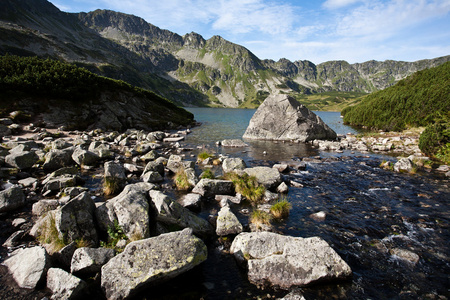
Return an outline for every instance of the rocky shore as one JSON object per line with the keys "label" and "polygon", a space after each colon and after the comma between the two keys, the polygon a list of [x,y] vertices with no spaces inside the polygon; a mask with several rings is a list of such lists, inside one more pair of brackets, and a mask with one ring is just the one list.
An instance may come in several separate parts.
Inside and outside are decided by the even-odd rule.
{"label": "rocky shore", "polygon": [[[248,280],[256,286],[279,288],[288,292],[298,287],[350,278],[352,270],[331,246],[320,237],[300,238],[277,234],[268,222],[242,224],[236,216],[237,211],[262,211],[270,214],[272,205],[293,186],[301,188],[301,183],[290,180],[283,173],[301,170],[307,166],[301,162],[283,163],[267,166],[247,167],[243,159],[223,156],[197,160],[192,149],[184,148],[181,143],[191,129],[185,128],[175,132],[129,130],[122,133],[97,130],[86,132],[53,130],[35,127],[31,124],[15,124],[9,119],[3,119],[3,134],[0,158],[2,184],[0,192],[1,250],[1,295],[3,299],[20,299],[30,298],[75,299],[87,296],[96,298],[121,299],[138,296],[143,292],[193,269],[208,258],[208,248],[211,242],[225,237],[228,241],[229,253],[246,267]],[[383,151],[397,149],[401,146],[415,154],[408,161],[425,161],[409,138],[359,139],[349,136],[337,142],[321,141],[312,142],[321,149],[339,151],[346,149],[358,151]],[[202,178],[201,173],[215,165],[219,174],[233,173],[254,178],[265,191],[263,197],[257,204],[249,205],[250,197],[237,192],[236,181],[224,178]],[[177,189],[177,177],[180,173],[184,175],[190,187],[183,191]],[[206,204],[217,207],[205,219],[199,213]],[[297,293],[291,297],[302,297]]]}

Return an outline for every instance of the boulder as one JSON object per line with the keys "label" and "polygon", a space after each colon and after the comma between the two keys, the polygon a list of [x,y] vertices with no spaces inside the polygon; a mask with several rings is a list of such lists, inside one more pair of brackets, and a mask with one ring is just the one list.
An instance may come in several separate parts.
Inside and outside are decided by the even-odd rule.
{"label": "boulder", "polygon": [[72,257],[71,264],[71,273],[76,274],[85,275],[94,274],[100,271],[102,266],[115,256],[115,252],[114,249],[104,248],[93,248],[83,247],[75,250]]}
{"label": "boulder", "polygon": [[51,290],[53,294],[51,298],[54,299],[79,299],[86,295],[88,286],[84,281],[65,271],[61,269],[57,268],[50,268],[47,273],[47,288]]}
{"label": "boulder", "polygon": [[54,177],[50,177],[43,181],[44,185],[42,189],[42,193],[44,193],[48,191],[55,192],[59,192],[59,191],[68,187],[73,187],[83,182],[81,178],[77,175],[62,175],[64,176]]}
{"label": "boulder", "polygon": [[15,232],[1,245],[4,247],[9,247],[9,248],[18,246],[22,241],[25,236],[26,236],[27,232],[23,230],[20,230]]}
{"label": "boulder", "polygon": [[125,181],[126,180],[125,169],[121,164],[113,161],[109,161],[104,163],[104,174],[105,178],[114,178]]}
{"label": "boulder", "polygon": [[122,299],[131,297],[147,287],[169,280],[193,268],[202,262],[207,259],[207,247],[202,241],[193,235],[191,229],[186,229],[181,231],[164,234],[159,236],[133,242],[127,245],[123,252],[113,258],[101,268],[101,286],[105,294],[108,299]]}
{"label": "boulder", "polygon": [[244,170],[246,167],[246,165],[243,159],[239,158],[227,158],[223,161],[222,166],[224,173],[233,172],[231,171],[240,170]]}
{"label": "boulder", "polygon": [[226,206],[222,207],[218,214],[216,229],[216,233],[218,236],[222,236],[234,234],[238,234],[242,232],[243,228],[242,224],[239,221],[234,213],[230,210],[229,206]]}
{"label": "boulder", "polygon": [[84,150],[80,148],[76,148],[72,154],[72,158],[78,165],[83,166],[95,166],[100,159],[100,157],[95,153],[90,151]]}
{"label": "boulder", "polygon": [[144,182],[152,183],[156,183],[163,182],[164,180],[160,173],[153,171],[149,171],[145,173],[141,177]]}
{"label": "boulder", "polygon": [[209,179],[204,178],[199,181],[193,189],[192,192],[202,195],[204,197],[213,197],[216,195],[235,195],[235,189],[232,181],[227,180]]}
{"label": "boulder", "polygon": [[56,209],[59,205],[58,201],[54,199],[42,199],[32,205],[32,214],[36,216],[40,216],[49,211]]}
{"label": "boulder", "polygon": [[150,233],[150,221],[149,208],[150,208],[147,195],[148,191],[155,188],[156,186],[149,183],[141,182],[139,183],[127,185],[121,193],[95,209],[99,228],[105,231],[114,225],[114,221],[116,220],[118,225],[121,227],[128,238],[136,237],[145,238],[149,237]]}
{"label": "boulder", "polygon": [[394,164],[394,171],[397,172],[405,172],[409,173],[413,171],[414,165],[412,161],[408,158],[401,158],[399,161]]}
{"label": "boulder", "polygon": [[268,140],[294,140],[302,142],[307,142],[316,139],[337,139],[336,133],[323,122],[318,116],[301,104],[296,101],[293,97],[282,94],[268,96],[259,107],[251,119],[243,137],[247,139]]}
{"label": "boulder", "polygon": [[5,158],[6,165],[7,164],[18,169],[22,170],[31,168],[39,159],[39,157],[35,152],[31,151],[11,151],[11,154],[7,155]]}
{"label": "boulder", "polygon": [[196,210],[200,209],[201,205],[201,195],[193,193],[189,193],[189,194],[184,195],[180,198],[179,202],[182,206],[191,210]]}
{"label": "boulder", "polygon": [[156,172],[157,172],[162,176],[164,176],[165,172],[163,163],[159,161],[150,161],[145,167],[142,176],[146,173],[151,171]]}
{"label": "boulder", "polygon": [[268,284],[284,289],[288,289],[294,286],[303,287],[319,282],[324,282],[339,279],[343,279],[351,276],[352,272],[350,268],[344,260],[322,239],[318,237],[305,238],[285,236],[269,232],[260,232],[256,233],[241,233],[234,240],[230,249],[230,253],[234,254],[238,261],[242,262],[247,261],[248,265],[248,275],[249,281],[257,285],[264,285]]}
{"label": "boulder", "polygon": [[22,288],[34,289],[44,279],[49,263],[49,257],[46,251],[43,247],[37,246],[36,247],[20,249],[13,252],[10,257],[3,262],[3,263],[8,269],[19,286]]}
{"label": "boulder", "polygon": [[244,172],[248,174],[250,176],[254,176],[258,182],[264,186],[268,189],[274,189],[280,185],[282,181],[281,175],[277,169],[268,167],[260,166],[259,167],[249,168],[245,169]]}
{"label": "boulder", "polygon": [[171,172],[176,173],[181,169],[184,168],[184,169],[193,168],[194,170],[195,166],[195,162],[191,161],[183,161],[182,157],[178,155],[171,155],[167,163],[167,167]]}
{"label": "boulder", "polygon": [[22,207],[26,204],[26,199],[25,195],[22,190],[19,186],[13,186],[5,190],[1,191],[0,192],[0,213],[5,212],[12,211]]}
{"label": "boulder", "polygon": [[211,225],[204,219],[201,218],[182,206],[160,191],[154,190],[150,190],[150,196],[153,206],[157,213],[156,219],[157,221],[169,226],[175,226],[181,228],[192,228],[195,234],[204,236],[211,233],[212,231]]}
{"label": "boulder", "polygon": [[70,166],[74,164],[72,157],[73,151],[74,153],[74,148],[72,147],[68,147],[70,148],[60,149],[62,150],[56,149],[50,150],[49,152],[45,154],[45,161],[43,165],[44,170],[48,172],[50,171],[54,171],[61,168]]}
{"label": "boulder", "polygon": [[62,236],[64,236],[70,241],[74,241],[78,239],[83,239],[94,246],[98,244],[98,237],[94,221],[95,215],[95,204],[88,192],[84,192],[56,210],[54,215],[56,227]]}

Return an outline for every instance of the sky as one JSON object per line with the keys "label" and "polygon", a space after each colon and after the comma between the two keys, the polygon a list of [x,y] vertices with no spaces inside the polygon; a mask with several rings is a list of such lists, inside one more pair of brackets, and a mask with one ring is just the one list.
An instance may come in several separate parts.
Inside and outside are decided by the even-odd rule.
{"label": "sky", "polygon": [[292,61],[301,60],[309,60],[316,64],[332,60],[345,60],[352,63],[374,60],[382,61],[387,60],[413,61],[450,55],[450,0],[272,0],[80,0],[49,0],[64,12],[88,12],[97,9],[108,9],[137,16],[162,29],[167,29],[180,35],[195,32],[208,39],[214,35],[219,35],[231,42],[244,46],[261,59],[271,59],[277,61],[281,58],[286,58]]}

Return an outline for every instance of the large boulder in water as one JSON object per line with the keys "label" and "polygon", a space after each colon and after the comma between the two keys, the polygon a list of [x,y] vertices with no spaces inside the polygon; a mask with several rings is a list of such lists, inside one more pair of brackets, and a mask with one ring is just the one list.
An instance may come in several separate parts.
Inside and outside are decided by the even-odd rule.
{"label": "large boulder in water", "polygon": [[248,139],[269,140],[294,140],[304,142],[316,139],[336,139],[336,133],[330,128],[314,113],[291,97],[286,95],[271,95],[261,105],[255,113],[251,120],[245,132],[243,137]]}
{"label": "large boulder in water", "polygon": [[234,240],[230,249],[230,253],[234,254],[237,260],[242,262],[247,261],[248,265],[248,275],[249,281],[257,285],[270,285],[279,287],[283,289],[288,289],[295,286],[300,287],[311,285],[315,283],[347,278],[353,273],[350,268],[344,260],[322,239],[318,237],[305,238],[297,237],[285,236],[269,232],[260,232],[258,233],[241,233]]}

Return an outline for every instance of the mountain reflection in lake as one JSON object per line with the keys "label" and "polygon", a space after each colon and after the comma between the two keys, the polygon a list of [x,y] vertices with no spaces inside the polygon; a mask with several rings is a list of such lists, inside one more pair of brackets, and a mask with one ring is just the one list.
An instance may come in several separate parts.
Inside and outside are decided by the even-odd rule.
{"label": "mountain reflection in lake", "polygon": [[[193,146],[202,145],[208,146],[209,151],[243,158],[249,166],[270,165],[281,161],[296,160],[312,156],[322,156],[321,162],[308,162],[306,170],[286,174],[284,178],[302,183],[304,188],[290,187],[288,197],[292,205],[291,213],[287,220],[276,224],[276,229],[284,234],[302,237],[319,236],[328,242],[352,268],[354,274],[352,280],[324,285],[318,285],[301,289],[306,299],[445,299],[450,298],[450,251],[449,242],[450,206],[448,202],[450,198],[449,180],[440,174],[429,172],[413,175],[395,173],[378,168],[382,160],[395,160],[388,156],[345,152],[341,154],[319,151],[308,144],[279,143],[254,141],[245,141],[250,145],[244,148],[226,149],[215,145],[216,141],[231,138],[241,138],[255,110],[194,108],[190,110],[203,125],[194,129],[185,142]],[[284,296],[287,291],[259,290],[247,281],[245,271],[238,268],[232,256],[223,252],[223,246],[213,242],[208,259],[197,272],[199,277],[186,279],[189,283],[185,288],[191,292],[194,286],[199,290],[193,297],[202,297],[206,299],[249,299]],[[351,128],[343,125],[338,113],[325,113],[324,121],[338,133],[356,132]],[[311,218],[312,213],[325,212],[325,219],[320,221]],[[210,207],[201,214],[206,216],[217,212],[217,207]],[[248,225],[248,216],[237,213],[242,225]]]}

